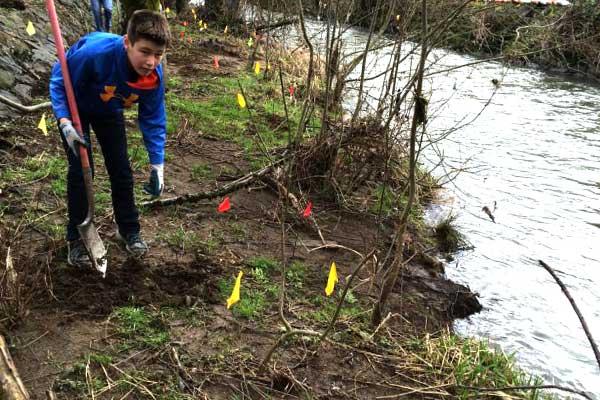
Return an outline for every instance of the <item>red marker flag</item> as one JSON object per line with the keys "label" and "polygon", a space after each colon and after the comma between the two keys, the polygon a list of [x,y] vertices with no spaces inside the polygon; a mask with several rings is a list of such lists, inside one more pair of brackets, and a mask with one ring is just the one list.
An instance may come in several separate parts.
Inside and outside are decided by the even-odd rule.
{"label": "red marker flag", "polygon": [[229,197],[226,197],[219,205],[217,211],[220,213],[224,213],[230,210],[231,206]]}
{"label": "red marker flag", "polygon": [[213,59],[213,64],[215,69],[219,69],[219,60],[218,56],[215,55]]}
{"label": "red marker flag", "polygon": [[187,21],[183,21],[182,24],[182,26],[186,27],[188,24],[188,22]]}
{"label": "red marker flag", "polygon": [[293,97],[295,92],[295,89],[293,85],[290,85],[288,90],[289,90],[290,97]]}
{"label": "red marker flag", "polygon": [[183,39],[185,34],[186,33],[182,30],[181,32],[180,30],[180,39]]}
{"label": "red marker flag", "polygon": [[313,202],[309,201],[306,206],[306,207],[303,212],[303,216],[304,218],[308,218],[311,214],[312,210],[312,203]]}

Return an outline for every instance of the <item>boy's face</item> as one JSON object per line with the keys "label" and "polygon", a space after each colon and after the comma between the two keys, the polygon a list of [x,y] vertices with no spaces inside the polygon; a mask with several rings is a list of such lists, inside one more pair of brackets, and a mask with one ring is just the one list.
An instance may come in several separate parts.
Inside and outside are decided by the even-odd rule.
{"label": "boy's face", "polygon": [[161,46],[147,39],[139,38],[133,45],[129,40],[126,34],[124,37],[124,42],[128,58],[132,66],[137,74],[143,76],[149,76],[160,63],[166,49],[166,46]]}

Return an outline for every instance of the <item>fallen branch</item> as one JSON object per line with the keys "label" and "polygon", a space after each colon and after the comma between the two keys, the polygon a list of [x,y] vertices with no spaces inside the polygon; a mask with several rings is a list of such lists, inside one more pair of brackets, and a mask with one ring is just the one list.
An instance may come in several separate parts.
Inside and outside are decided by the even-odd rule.
{"label": "fallen branch", "polygon": [[553,269],[542,260],[538,260],[539,264],[551,274],[554,279],[560,287],[572,306],[579,319],[583,329],[589,341],[596,358],[599,367],[600,369],[600,353],[597,346],[584,318],[575,302],[567,288],[557,275]]}
{"label": "fallen branch", "polygon": [[204,199],[211,199],[219,197],[237,190],[250,184],[255,180],[262,177],[271,171],[276,166],[283,162],[287,158],[282,158],[259,170],[250,173],[213,191],[192,193],[163,200],[159,199],[143,202],[140,206],[151,208],[156,208],[185,203],[198,201]]}
{"label": "fallen branch", "polygon": [[32,112],[36,111],[40,109],[46,108],[51,106],[51,102],[46,102],[31,106],[25,106],[21,104],[11,100],[4,96],[0,95],[0,102],[1,102],[20,111],[25,112]]}
{"label": "fallen branch", "polygon": [[269,31],[277,28],[298,23],[299,20],[295,18],[291,18],[293,19],[286,19],[275,23],[257,26],[255,29],[257,33],[262,31],[265,30]]}
{"label": "fallen branch", "polygon": [[8,400],[29,400],[29,395],[21,379],[20,378],[9,351],[8,346],[3,336],[0,334],[0,398]]}
{"label": "fallen branch", "polygon": [[318,332],[310,330],[293,329],[281,335],[275,343],[274,343],[261,363],[258,370],[259,374],[263,371],[265,367],[269,362],[273,354],[278,347],[287,339],[296,335],[317,336],[322,335]]}

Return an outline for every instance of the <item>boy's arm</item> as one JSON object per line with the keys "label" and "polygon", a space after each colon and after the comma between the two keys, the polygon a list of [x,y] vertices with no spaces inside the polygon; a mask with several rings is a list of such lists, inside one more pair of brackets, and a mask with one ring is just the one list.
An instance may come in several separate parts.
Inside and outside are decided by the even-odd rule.
{"label": "boy's arm", "polygon": [[140,128],[142,132],[143,138],[149,157],[150,164],[155,165],[160,165],[164,164],[164,149],[166,141],[166,115],[164,93],[163,85],[157,90],[155,95],[144,98],[139,104],[138,119]]}
{"label": "boy's arm", "polygon": [[[71,119],[71,115],[68,104],[60,62],[56,62],[53,67],[50,82],[50,96],[53,110],[56,118],[62,123]],[[71,48],[67,54],[67,62],[72,84],[74,88],[87,80],[92,73],[93,69],[93,59],[84,49],[76,48]]]}
{"label": "boy's arm", "polygon": [[156,197],[161,195],[164,187],[164,150],[166,139],[166,118],[164,94],[164,88],[162,84],[155,95],[144,99],[139,103],[139,113],[138,118],[144,141],[149,155],[149,159],[152,167],[150,178],[148,182],[144,187],[145,192]]}

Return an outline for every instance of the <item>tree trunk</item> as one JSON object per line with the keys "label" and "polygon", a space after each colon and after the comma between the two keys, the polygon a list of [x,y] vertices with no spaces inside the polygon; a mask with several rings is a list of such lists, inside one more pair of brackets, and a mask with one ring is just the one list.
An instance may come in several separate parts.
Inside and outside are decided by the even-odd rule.
{"label": "tree trunk", "polygon": [[176,3],[176,9],[177,13],[181,13],[185,11],[189,6],[189,0],[176,0],[175,5]]}
{"label": "tree trunk", "polygon": [[3,336],[0,334],[0,399],[13,400],[28,400],[29,396],[19,376],[18,372],[10,355],[7,344]]}
{"label": "tree trunk", "polygon": [[160,11],[160,0],[122,0],[122,11],[123,15],[122,17],[121,34],[125,34],[127,26],[129,19],[134,12],[141,9],[146,9],[154,11]]}

